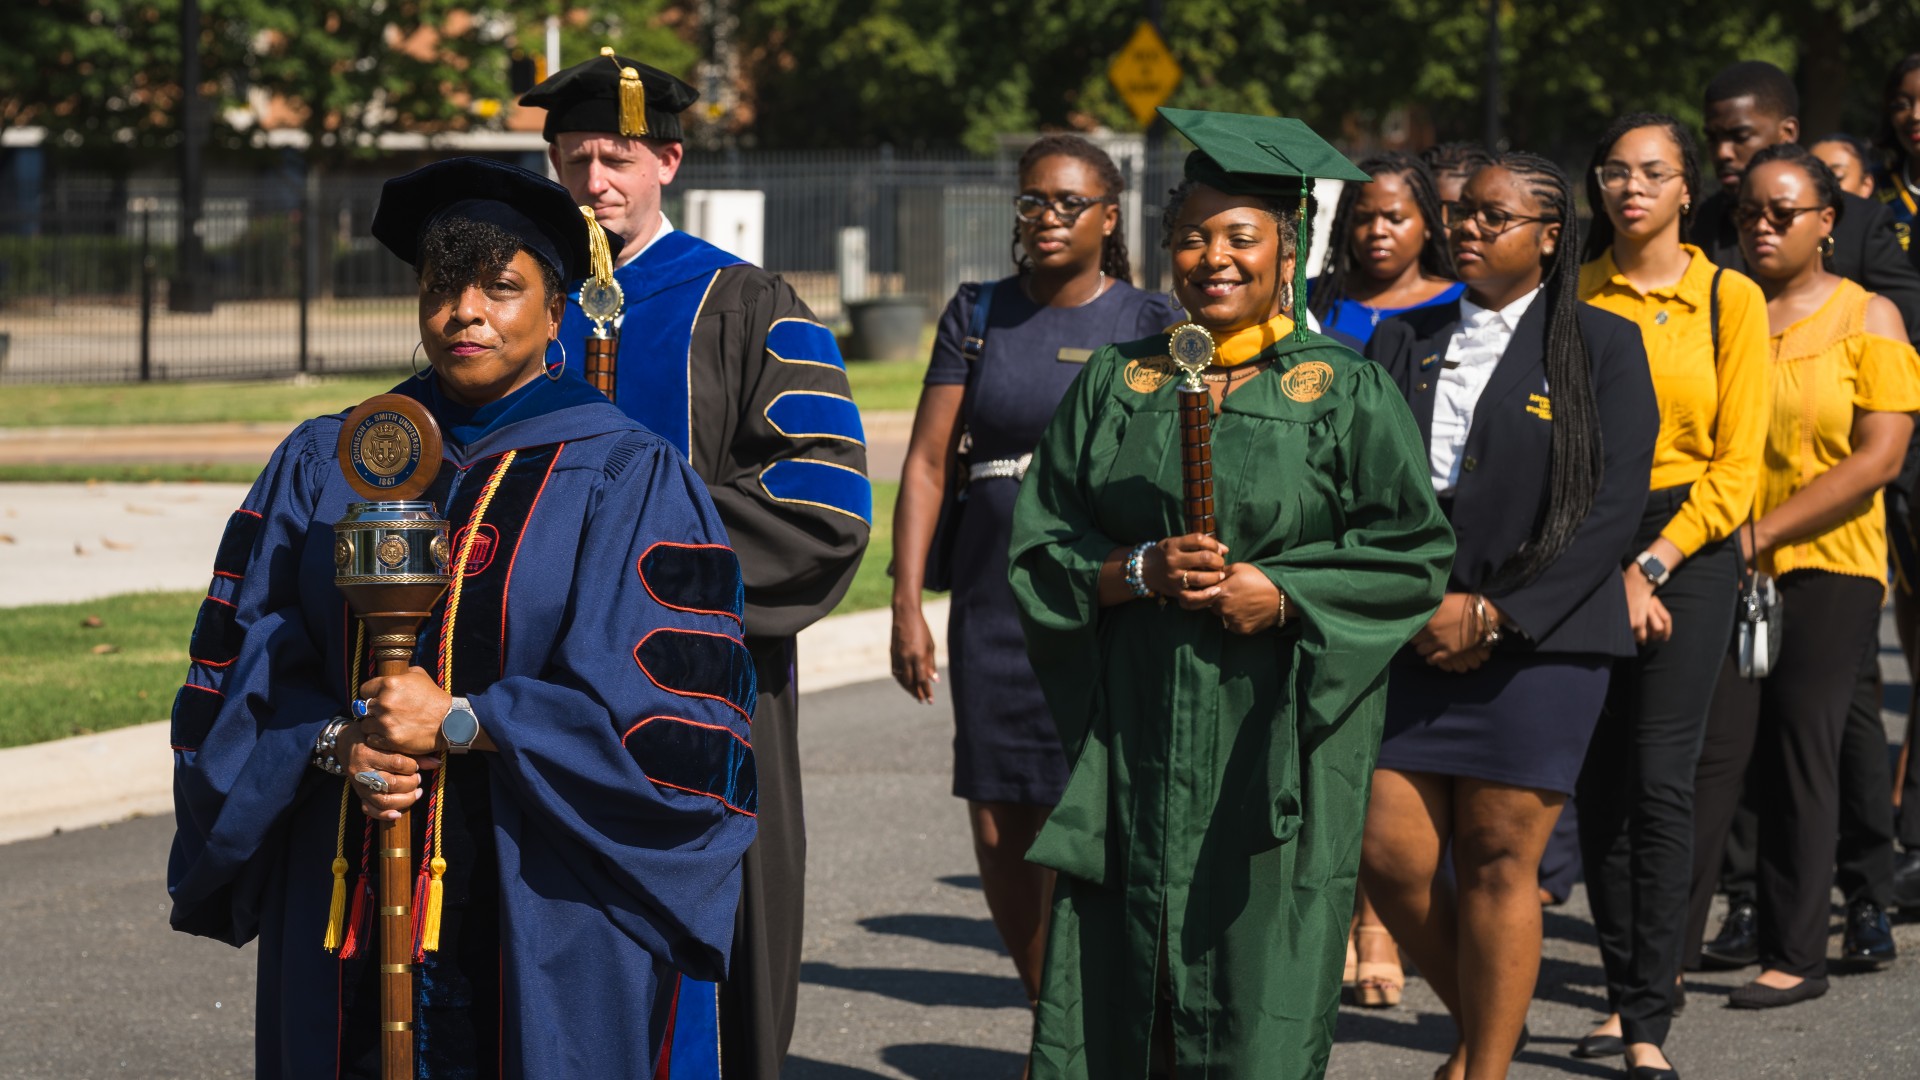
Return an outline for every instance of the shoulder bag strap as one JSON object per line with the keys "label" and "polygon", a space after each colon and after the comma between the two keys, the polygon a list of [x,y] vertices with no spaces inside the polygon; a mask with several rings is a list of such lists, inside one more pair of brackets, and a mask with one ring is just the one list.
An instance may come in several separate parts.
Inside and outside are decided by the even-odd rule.
{"label": "shoulder bag strap", "polygon": [[1721,278],[1724,273],[1724,268],[1716,268],[1710,286],[1710,327],[1714,360],[1717,366],[1720,356],[1720,288]]}

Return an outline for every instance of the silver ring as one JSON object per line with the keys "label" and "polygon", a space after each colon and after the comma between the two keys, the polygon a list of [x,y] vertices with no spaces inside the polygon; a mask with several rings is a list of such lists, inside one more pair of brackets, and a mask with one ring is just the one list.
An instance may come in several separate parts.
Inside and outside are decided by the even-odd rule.
{"label": "silver ring", "polygon": [[368,716],[369,704],[368,700],[356,698],[352,701],[351,706],[353,714],[358,718],[365,718]]}
{"label": "silver ring", "polygon": [[1181,585],[1183,590],[1191,590],[1188,572],[1183,571],[1181,575]]}
{"label": "silver ring", "polygon": [[389,782],[380,774],[372,769],[355,774],[355,780],[374,794],[381,795],[387,794],[389,790]]}

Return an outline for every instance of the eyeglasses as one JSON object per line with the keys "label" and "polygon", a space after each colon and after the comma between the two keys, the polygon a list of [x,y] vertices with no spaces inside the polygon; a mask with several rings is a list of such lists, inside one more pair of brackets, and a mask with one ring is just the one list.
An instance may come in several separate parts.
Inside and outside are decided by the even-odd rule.
{"label": "eyeglasses", "polygon": [[1014,198],[1013,203],[1018,217],[1025,221],[1034,222],[1040,220],[1050,208],[1062,224],[1070,226],[1088,209],[1095,205],[1116,201],[1110,196],[1101,197],[1065,196],[1053,199],[1033,194],[1023,194]]}
{"label": "eyeglasses", "polygon": [[1763,217],[1776,232],[1784,232],[1791,228],[1800,215],[1825,209],[1820,206],[1801,207],[1757,206],[1749,204],[1737,206],[1731,215],[1740,230],[1753,230]]}
{"label": "eyeglasses", "polygon": [[1649,166],[1643,170],[1622,164],[1610,163],[1596,167],[1594,173],[1603,188],[1609,190],[1623,190],[1634,176],[1642,177],[1649,185],[1657,188],[1681,176],[1681,171],[1656,165]]}
{"label": "eyeglasses", "polygon": [[1560,218],[1552,216],[1527,216],[1515,215],[1496,207],[1478,206],[1464,202],[1447,203],[1443,209],[1443,217],[1448,230],[1456,230],[1464,226],[1470,219],[1476,221],[1485,238],[1492,239],[1519,224],[1535,222],[1544,223],[1560,223]]}

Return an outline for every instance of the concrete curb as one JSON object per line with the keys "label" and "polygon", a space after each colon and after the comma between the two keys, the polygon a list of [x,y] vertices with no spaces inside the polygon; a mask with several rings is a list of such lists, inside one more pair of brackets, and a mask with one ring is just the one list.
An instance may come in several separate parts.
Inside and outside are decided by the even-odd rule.
{"label": "concrete curb", "polygon": [[[168,722],[162,721],[93,735],[0,750],[0,789],[8,795],[0,804],[0,844],[119,821],[131,817],[172,813],[172,769]],[[890,677],[891,614],[886,608],[831,616],[800,634],[798,679],[803,693]],[[948,603],[943,599],[927,604],[926,616],[940,646],[939,665],[947,666],[944,645]]]}

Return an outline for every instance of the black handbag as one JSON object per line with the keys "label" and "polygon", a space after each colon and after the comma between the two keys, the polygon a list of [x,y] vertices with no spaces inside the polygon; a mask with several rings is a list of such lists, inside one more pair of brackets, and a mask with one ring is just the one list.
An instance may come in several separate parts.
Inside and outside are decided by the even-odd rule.
{"label": "black handbag", "polygon": [[[971,452],[971,438],[966,421],[967,408],[963,403],[961,433],[956,445],[956,452],[948,464],[946,485],[928,553],[922,587],[928,590],[944,592],[952,589],[954,551],[961,516],[965,508]],[[990,306],[996,282],[981,283],[969,324],[968,336],[962,342],[962,352],[968,364],[967,400],[971,399],[984,347]]]}
{"label": "black handbag", "polygon": [[[1738,548],[1736,535],[1736,553],[1741,558],[1736,615],[1735,657],[1740,676],[1750,680],[1765,678],[1777,663],[1782,641],[1784,605],[1772,577],[1754,571],[1744,549]],[[1716,365],[1719,358],[1719,287],[1722,270],[1715,271],[1710,294],[1710,324]],[[1750,507],[1748,523],[1749,541],[1753,539],[1754,518]]]}

